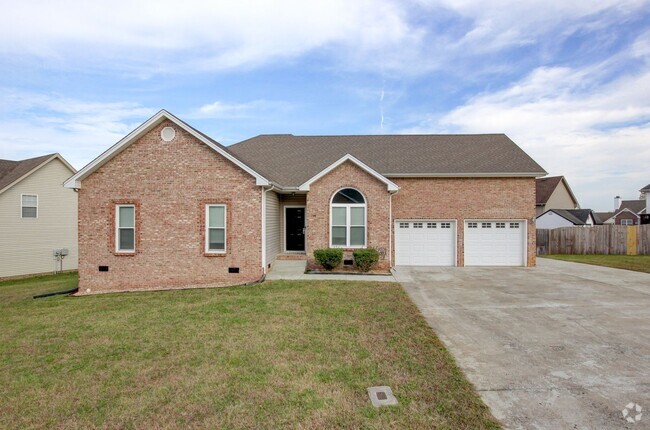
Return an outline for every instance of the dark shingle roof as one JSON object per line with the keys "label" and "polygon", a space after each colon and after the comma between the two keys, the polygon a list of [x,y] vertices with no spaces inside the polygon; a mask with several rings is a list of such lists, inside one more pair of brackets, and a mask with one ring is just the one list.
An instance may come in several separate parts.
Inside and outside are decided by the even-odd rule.
{"label": "dark shingle roof", "polygon": [[552,209],[552,211],[572,222],[576,225],[586,225],[589,218],[593,211],[589,209]]}
{"label": "dark shingle roof", "polygon": [[484,134],[480,135],[364,135],[328,136],[261,135],[227,147],[231,153],[258,172],[279,185],[289,187],[297,187],[345,155],[350,154],[384,175],[486,175],[543,175],[545,170],[504,134]]}
{"label": "dark shingle roof", "polygon": [[562,176],[557,176],[553,177],[538,178],[536,181],[536,205],[543,205],[547,203],[551,195],[563,178]]}
{"label": "dark shingle roof", "polygon": [[0,160],[0,191],[15,181],[55,155],[54,153],[42,156],[19,161],[5,160]]}
{"label": "dark shingle roof", "polygon": [[638,191],[643,192],[649,192],[650,190],[650,184],[647,185]]}
{"label": "dark shingle roof", "polygon": [[637,214],[644,210],[646,206],[646,204],[645,200],[623,200],[618,210],[616,211],[618,212],[624,209],[628,209],[636,214]]}
{"label": "dark shingle roof", "polygon": [[594,212],[594,213],[596,217],[596,222],[601,224],[607,220],[615,215],[615,212]]}

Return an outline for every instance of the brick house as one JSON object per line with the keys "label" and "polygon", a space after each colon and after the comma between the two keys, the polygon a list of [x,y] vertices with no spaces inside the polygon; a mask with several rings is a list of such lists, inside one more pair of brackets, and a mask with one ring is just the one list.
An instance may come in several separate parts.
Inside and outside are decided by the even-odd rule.
{"label": "brick house", "polygon": [[64,186],[78,190],[79,210],[79,284],[81,293],[244,283],[260,280],[278,257],[293,254],[315,266],[313,250],[325,247],[342,247],[348,260],[354,248],[375,247],[383,254],[377,268],[386,270],[399,265],[466,266],[471,265],[535,266],[535,178],[547,173],[504,134],[482,135],[436,135],[318,136],[262,135],[226,148],[163,109],[67,180]]}

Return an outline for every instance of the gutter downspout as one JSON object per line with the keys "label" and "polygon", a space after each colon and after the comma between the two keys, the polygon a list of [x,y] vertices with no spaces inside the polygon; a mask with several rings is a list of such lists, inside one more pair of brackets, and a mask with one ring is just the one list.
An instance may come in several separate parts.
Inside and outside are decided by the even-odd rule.
{"label": "gutter downspout", "polygon": [[392,253],[392,242],[393,232],[392,209],[392,197],[400,191],[398,190],[390,193],[389,198],[389,268],[393,270]]}
{"label": "gutter downspout", "polygon": [[275,185],[271,185],[270,189],[262,188],[262,231],[262,259],[263,277],[267,274],[267,269],[266,258],[267,258],[266,251],[266,232],[267,228],[266,221],[266,193],[275,189]]}

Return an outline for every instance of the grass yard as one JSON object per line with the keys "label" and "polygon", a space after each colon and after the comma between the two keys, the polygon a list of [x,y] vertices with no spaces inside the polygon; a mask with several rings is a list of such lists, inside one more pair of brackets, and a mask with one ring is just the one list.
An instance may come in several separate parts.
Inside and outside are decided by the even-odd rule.
{"label": "grass yard", "polygon": [[621,255],[558,255],[551,255],[539,256],[541,257],[587,264],[603,266],[642,272],[650,273],[650,256],[644,255],[635,256]]}
{"label": "grass yard", "polygon": [[[111,294],[75,298],[63,296],[32,300],[33,294],[74,288],[77,279],[74,273],[0,283],[0,428],[377,428],[437,428],[460,429],[499,428],[494,418],[398,284],[331,281],[277,281],[251,287]],[[365,388],[376,385],[390,385],[401,403],[397,406],[378,410],[371,406]]]}

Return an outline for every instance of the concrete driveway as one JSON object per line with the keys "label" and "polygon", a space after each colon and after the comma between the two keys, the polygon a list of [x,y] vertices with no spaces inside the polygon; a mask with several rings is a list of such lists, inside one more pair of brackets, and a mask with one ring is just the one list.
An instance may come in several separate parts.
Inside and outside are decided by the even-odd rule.
{"label": "concrete driveway", "polygon": [[[585,429],[650,428],[650,274],[543,259],[539,258],[537,268],[397,268],[395,276],[424,315],[428,322],[447,346],[494,415],[508,428],[543,429]],[[622,410],[631,402],[643,407],[641,420],[631,425],[623,419]]]}

